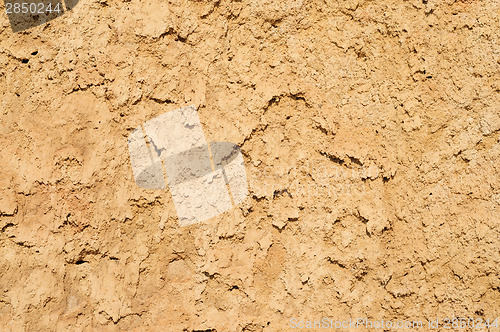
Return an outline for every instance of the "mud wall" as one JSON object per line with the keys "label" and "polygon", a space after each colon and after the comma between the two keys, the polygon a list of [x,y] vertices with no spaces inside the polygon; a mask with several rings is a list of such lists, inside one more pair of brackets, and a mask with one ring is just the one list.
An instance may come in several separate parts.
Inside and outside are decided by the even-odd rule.
{"label": "mud wall", "polygon": [[[0,20],[0,328],[15,331],[288,331],[292,317],[302,320],[365,318],[376,320],[426,320],[458,317],[493,318],[499,317],[500,113],[500,4],[495,1],[357,1],[158,1],[81,0],[73,10],[48,23],[14,34],[4,13]],[[239,207],[201,224],[180,228],[169,191],[140,189],[134,182],[126,139],[133,129],[153,117],[187,105],[196,105],[208,140],[233,142],[242,147],[250,194]]]}

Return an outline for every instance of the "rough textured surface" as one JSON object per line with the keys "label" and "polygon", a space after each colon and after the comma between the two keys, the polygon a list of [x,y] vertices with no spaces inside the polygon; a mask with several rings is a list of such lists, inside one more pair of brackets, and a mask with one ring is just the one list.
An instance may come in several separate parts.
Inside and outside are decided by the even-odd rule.
{"label": "rough textured surface", "polygon": [[[290,318],[306,319],[364,317],[375,319],[431,319],[435,317],[498,317],[500,313],[500,257],[499,253],[500,177],[500,4],[496,1],[414,0],[264,1],[142,1],[82,0],[69,14],[25,32],[13,34],[2,6],[0,30],[0,330],[25,331],[118,331],[287,331]],[[134,182],[127,149],[127,136],[136,126],[164,112],[192,104],[197,105],[208,141],[230,141],[242,146],[251,194],[239,208],[202,224],[179,228],[169,191],[139,189]]]}

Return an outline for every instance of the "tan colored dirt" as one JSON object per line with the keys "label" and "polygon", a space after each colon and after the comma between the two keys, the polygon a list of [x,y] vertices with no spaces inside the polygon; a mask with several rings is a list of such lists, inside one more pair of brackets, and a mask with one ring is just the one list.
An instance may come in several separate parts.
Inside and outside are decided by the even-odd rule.
{"label": "tan colored dirt", "polygon": [[[496,1],[385,0],[195,1],[82,0],[72,11],[48,23],[14,34],[2,6],[0,21],[0,331],[293,331],[290,320],[355,319],[424,321],[458,317],[494,319],[500,316],[500,3]],[[134,182],[126,139],[132,130],[151,118],[186,105],[197,105],[207,140],[237,143],[243,152],[250,194],[240,207],[203,223],[180,228],[169,191],[140,189]]]}

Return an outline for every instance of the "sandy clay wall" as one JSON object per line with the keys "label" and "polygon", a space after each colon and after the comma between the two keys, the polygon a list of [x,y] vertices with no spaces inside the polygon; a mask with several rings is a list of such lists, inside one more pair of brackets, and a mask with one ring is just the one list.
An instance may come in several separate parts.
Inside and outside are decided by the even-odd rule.
{"label": "sandy clay wall", "polygon": [[[294,322],[329,318],[333,321],[354,319],[426,321],[449,318],[495,319],[500,313],[499,243],[500,187],[500,2],[493,0],[383,0],[197,1],[81,0],[71,11],[47,23],[14,33],[1,4],[0,28],[0,331],[290,331]],[[196,105],[207,140],[233,142],[242,148],[250,194],[238,207],[205,222],[181,228],[169,190],[145,190],[135,184],[126,141],[132,130],[149,119],[187,105]],[[344,330],[365,331],[367,326],[349,327]]]}

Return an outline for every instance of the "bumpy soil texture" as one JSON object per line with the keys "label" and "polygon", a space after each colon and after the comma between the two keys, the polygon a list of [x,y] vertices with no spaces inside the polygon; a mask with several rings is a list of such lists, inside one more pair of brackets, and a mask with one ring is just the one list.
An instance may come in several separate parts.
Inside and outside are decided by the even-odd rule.
{"label": "bumpy soil texture", "polygon": [[[14,34],[2,4],[0,32],[0,331],[290,331],[298,321],[366,319],[423,321],[459,317],[494,320],[500,313],[500,46],[500,3],[495,0],[476,1],[444,0],[239,1],[81,0],[73,10],[47,23]],[[187,105],[196,105],[208,141],[230,141],[242,147],[250,194],[238,207],[205,222],[181,228],[169,190],[142,190],[134,181],[127,143],[128,134],[147,120]],[[365,331],[367,326],[350,327],[343,330]]]}

